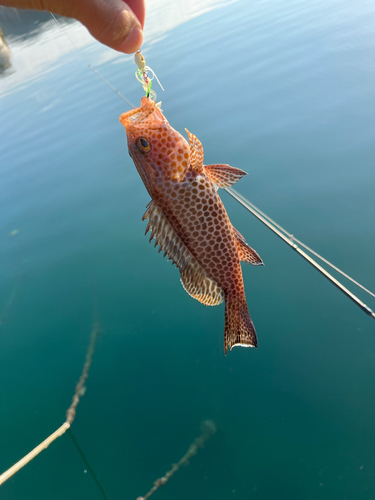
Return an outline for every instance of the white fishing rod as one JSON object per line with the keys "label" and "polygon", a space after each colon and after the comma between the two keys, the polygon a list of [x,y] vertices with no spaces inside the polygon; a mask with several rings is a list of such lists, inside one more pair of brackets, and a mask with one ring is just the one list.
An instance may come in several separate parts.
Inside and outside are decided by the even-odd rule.
{"label": "white fishing rod", "polygon": [[367,289],[348,275],[332,264],[313,250],[289,233],[278,224],[277,224],[263,212],[256,207],[243,196],[232,188],[224,188],[231,196],[265,225],[270,229],[280,238],[292,248],[340,290],[363,310],[368,315],[375,319],[375,314],[370,307],[369,307],[354,294],[350,291],[322,267],[295,243],[297,242],[320,259],[369,294],[375,297],[374,293]]}

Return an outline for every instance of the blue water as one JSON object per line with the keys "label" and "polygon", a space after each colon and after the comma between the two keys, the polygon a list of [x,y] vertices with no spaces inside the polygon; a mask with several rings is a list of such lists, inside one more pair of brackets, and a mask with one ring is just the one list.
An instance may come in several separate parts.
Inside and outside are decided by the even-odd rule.
{"label": "blue water", "polygon": [[[98,315],[102,328],[84,397],[79,406],[72,430],[110,498],[137,499],[182,456],[200,431],[201,420],[214,419],[218,430],[205,447],[153,497],[167,500],[240,499],[375,500],[375,325],[373,321],[225,193],[221,194],[234,225],[263,258],[265,268],[243,267],[248,303],[259,337],[258,350],[236,348],[223,356],[223,307],[208,308],[191,299],[180,286],[178,272],[148,244],[141,219],[149,197],[127,153],[126,134],[117,117],[129,107],[87,68],[90,63],[132,102],[138,103],[142,93],[131,57],[121,56],[85,38],[76,23],[45,21],[27,37],[8,35],[14,65],[0,76],[0,315],[7,311],[5,323],[0,328],[0,472],[7,469],[62,424],[80,373],[93,320]],[[249,172],[235,187],[284,227],[369,288],[375,290],[375,113],[375,3],[363,0],[290,1],[242,0],[210,6],[219,7],[171,25],[166,6],[151,5],[144,54],[167,90],[157,92],[169,123],[182,133],[185,126],[203,142],[206,163],[228,163]],[[0,488],[0,497],[6,500],[97,499],[103,498],[68,436],[64,436]],[[10,308],[5,308],[21,272],[23,277]],[[350,286],[374,310],[374,299]]]}

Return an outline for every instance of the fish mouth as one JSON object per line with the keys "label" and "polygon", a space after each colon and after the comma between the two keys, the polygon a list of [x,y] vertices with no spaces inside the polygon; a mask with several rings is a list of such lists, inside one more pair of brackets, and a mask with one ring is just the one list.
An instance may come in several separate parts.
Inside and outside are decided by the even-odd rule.
{"label": "fish mouth", "polygon": [[136,108],[122,114],[119,119],[121,123],[125,126],[125,129],[129,124],[131,122],[133,122],[138,120],[141,114],[141,108]]}
{"label": "fish mouth", "polygon": [[144,96],[141,100],[141,106],[133,109],[127,112],[122,114],[119,119],[126,129],[128,131],[134,127],[140,126],[154,129],[159,127],[163,122],[167,122],[159,108],[152,100]]}

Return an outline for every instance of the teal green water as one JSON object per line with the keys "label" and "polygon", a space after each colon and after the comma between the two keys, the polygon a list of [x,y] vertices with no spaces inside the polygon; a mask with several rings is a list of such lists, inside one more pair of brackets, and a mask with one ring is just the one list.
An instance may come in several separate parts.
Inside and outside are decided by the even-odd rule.
{"label": "teal green water", "polygon": [[[277,500],[303,499],[314,500],[375,499],[375,323],[226,194],[221,194],[234,225],[263,258],[265,268],[243,267],[248,303],[259,336],[258,350],[237,348],[223,356],[223,307],[207,308],[190,298],[180,286],[178,272],[148,244],[141,219],[149,197],[127,153],[126,134],[117,117],[129,108],[86,67],[91,64],[131,101],[138,103],[142,94],[132,58],[117,56],[96,43],[85,43],[74,22],[59,28],[52,22],[43,24],[27,39],[8,35],[14,63],[0,78],[0,314],[4,311],[21,269],[24,276],[0,333],[0,471],[7,469],[62,423],[82,366],[93,319],[97,312],[103,325],[84,397],[79,406],[73,430],[110,499],[135,499],[149,490],[154,480],[176,463],[200,431],[200,421],[213,418],[219,430],[202,451],[153,497],[168,500],[238,499]],[[250,173],[237,185],[238,190],[299,238],[371,289],[375,290],[375,139],[375,3],[363,0],[301,1],[241,0],[196,16],[162,34],[168,9],[150,5],[154,30],[144,45],[144,54],[167,90],[160,96],[166,117],[179,132],[188,127],[203,142],[206,163],[229,163]],[[0,488],[0,497],[6,500],[102,499],[70,439],[66,435]],[[374,300],[360,291],[358,295],[374,309]]]}

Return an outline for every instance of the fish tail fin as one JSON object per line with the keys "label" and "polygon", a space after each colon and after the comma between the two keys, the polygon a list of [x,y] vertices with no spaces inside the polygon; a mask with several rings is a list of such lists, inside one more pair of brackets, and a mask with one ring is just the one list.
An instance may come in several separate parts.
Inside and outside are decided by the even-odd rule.
{"label": "fish tail fin", "polygon": [[225,326],[224,349],[226,355],[228,349],[238,345],[245,347],[257,347],[257,338],[254,326],[249,313],[244,292],[242,295],[235,294],[235,295],[227,294],[225,302]]}

